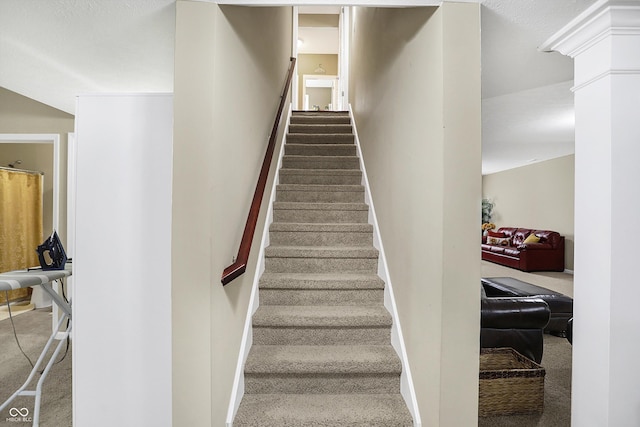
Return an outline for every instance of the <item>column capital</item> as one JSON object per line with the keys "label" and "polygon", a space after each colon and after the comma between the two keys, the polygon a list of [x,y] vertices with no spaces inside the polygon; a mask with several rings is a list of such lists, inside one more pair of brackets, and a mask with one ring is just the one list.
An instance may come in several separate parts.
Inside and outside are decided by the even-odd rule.
{"label": "column capital", "polygon": [[640,35],[640,0],[599,0],[570,22],[541,45],[538,50],[546,52],[556,51],[564,55],[574,58],[578,55],[605,38],[614,35]]}

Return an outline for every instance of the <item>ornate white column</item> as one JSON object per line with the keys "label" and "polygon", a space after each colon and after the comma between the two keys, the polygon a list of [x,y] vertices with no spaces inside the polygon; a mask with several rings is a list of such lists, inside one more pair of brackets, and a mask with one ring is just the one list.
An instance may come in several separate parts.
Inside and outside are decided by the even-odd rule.
{"label": "ornate white column", "polygon": [[640,274],[640,121],[640,1],[607,0],[597,2],[546,42],[540,50],[556,51],[574,58],[576,131],[575,140],[575,261],[573,373],[572,388],[572,426],[640,426],[640,420]]}

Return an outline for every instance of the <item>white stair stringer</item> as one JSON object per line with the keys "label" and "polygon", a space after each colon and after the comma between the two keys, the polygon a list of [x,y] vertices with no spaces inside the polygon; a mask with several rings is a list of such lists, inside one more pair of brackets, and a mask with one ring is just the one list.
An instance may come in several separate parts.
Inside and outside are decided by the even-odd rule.
{"label": "white stair stringer", "polygon": [[414,427],[421,427],[422,425],[408,359],[396,304],[391,280],[388,269],[386,257],[380,234],[374,203],[372,197],[356,124],[351,104],[349,104],[349,113],[351,120],[355,143],[362,173],[362,184],[365,190],[365,202],[369,207],[368,222],[373,225],[373,245],[379,251],[378,266],[378,274],[385,284],[384,291],[384,305],[392,316],[391,341],[392,346],[396,351],[400,359],[402,366],[401,379],[400,377],[401,394],[414,420]]}

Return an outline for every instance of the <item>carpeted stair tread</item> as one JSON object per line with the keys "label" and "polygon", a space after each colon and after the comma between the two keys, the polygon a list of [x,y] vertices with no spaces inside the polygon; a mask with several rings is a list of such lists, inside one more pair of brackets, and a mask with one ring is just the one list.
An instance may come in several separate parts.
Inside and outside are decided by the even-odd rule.
{"label": "carpeted stair tread", "polygon": [[343,203],[313,202],[280,202],[277,201],[273,203],[274,209],[307,210],[345,210],[368,211],[368,205],[364,203]]}
{"label": "carpeted stair tread", "polygon": [[275,246],[361,246],[367,245],[371,246],[373,243],[372,225],[365,223],[345,223],[282,222],[276,221],[271,224],[270,229],[270,245]]}
{"label": "carpeted stair tread", "polygon": [[245,366],[245,374],[286,374],[290,375],[305,374],[326,375],[345,374],[394,374],[401,375],[401,363],[392,346],[388,345],[253,345],[249,353]]}
{"label": "carpeted stair tread", "polygon": [[280,169],[280,176],[285,175],[328,175],[332,176],[339,175],[343,175],[356,176],[361,177],[362,173],[359,169],[303,169],[285,168]]}
{"label": "carpeted stair tread", "polygon": [[287,133],[287,143],[294,144],[354,144],[354,135],[350,133],[333,133],[319,134],[297,133]]}
{"label": "carpeted stair tread", "polygon": [[342,115],[320,116],[293,115],[290,120],[290,124],[315,124],[319,123],[330,124],[350,124],[351,120],[349,116]]}
{"label": "carpeted stair tread", "polygon": [[241,404],[234,422],[234,427],[273,427],[294,426],[317,427],[406,427],[413,426],[412,418],[401,395],[397,394],[318,394],[311,395],[305,394],[261,394],[245,395]]}
{"label": "carpeted stair tread", "polygon": [[292,116],[297,117],[303,116],[314,117],[324,117],[333,116],[337,117],[342,116],[349,117],[349,111],[345,110],[318,111],[316,110],[292,110]]}
{"label": "carpeted stair tread", "polygon": [[364,192],[364,185],[334,185],[312,184],[277,184],[277,191],[293,191],[316,192]]}
{"label": "carpeted stair tread", "polygon": [[312,184],[277,184],[276,200],[280,201],[303,202],[325,202],[330,203],[341,202],[345,203],[350,202],[356,203],[359,202],[364,202],[364,187],[361,185],[334,185]]}
{"label": "carpeted stair tread", "polygon": [[378,250],[371,246],[339,246],[327,247],[305,246],[270,246],[265,249],[265,257],[270,258],[341,258],[345,259],[358,258],[367,258],[378,259]]}
{"label": "carpeted stair tread", "polygon": [[283,168],[279,171],[281,180],[283,176],[323,176],[334,177],[338,176],[349,177],[353,177],[357,178],[359,183],[362,176],[362,172],[358,169],[307,169],[287,168]]}
{"label": "carpeted stair tread", "polygon": [[335,202],[293,202],[275,201],[273,205],[273,220],[277,222],[320,223],[367,223],[369,212],[368,206],[364,203],[358,202],[343,202],[339,203]]}
{"label": "carpeted stair tread", "polygon": [[330,156],[354,156],[357,152],[355,144],[333,144],[329,143],[323,144],[317,144],[310,143],[306,144],[285,144],[285,155],[299,155]]}
{"label": "carpeted stair tread", "polygon": [[270,231],[281,231],[283,232],[288,231],[311,232],[340,232],[345,233],[349,232],[368,233],[373,233],[373,225],[366,223],[297,223],[277,222],[273,222],[270,227]]}
{"label": "carpeted stair tread", "polygon": [[351,124],[339,124],[317,123],[291,123],[289,127],[289,132],[292,133],[311,134],[324,133],[332,134],[343,133],[352,133],[352,128]]}
{"label": "carpeted stair tread", "polygon": [[[358,157],[354,155],[344,156],[309,155],[295,155],[285,154],[283,157],[283,167],[286,162],[304,162],[310,164],[321,163],[326,166],[316,168],[319,169],[352,169],[354,168],[339,167],[331,167],[331,163],[354,163],[355,168],[359,164]],[[300,167],[292,167],[296,169]]]}
{"label": "carpeted stair tread", "polygon": [[313,289],[317,290],[326,289],[342,290],[349,289],[384,289],[384,282],[377,274],[345,273],[338,274],[330,273],[274,273],[264,272],[260,279],[259,285],[261,289]]}
{"label": "carpeted stair tread", "polygon": [[382,305],[378,306],[277,306],[260,306],[253,317],[253,326],[292,327],[319,327],[342,328],[351,328],[372,326],[379,327],[391,327],[392,322],[390,314]]}
{"label": "carpeted stair tread", "polygon": [[359,166],[359,161],[357,156],[313,156],[291,155],[284,155],[282,164],[283,168],[293,168],[297,169],[301,168],[314,169],[353,169]]}

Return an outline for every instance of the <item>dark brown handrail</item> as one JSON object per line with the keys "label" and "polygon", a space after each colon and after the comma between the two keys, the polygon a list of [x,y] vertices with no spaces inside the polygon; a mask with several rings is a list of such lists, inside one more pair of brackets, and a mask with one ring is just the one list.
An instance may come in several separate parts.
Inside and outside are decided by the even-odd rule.
{"label": "dark brown handrail", "polygon": [[285,84],[276,115],[262,166],[247,219],[242,238],[235,262],[224,269],[221,281],[224,286],[245,272],[262,201],[263,196],[273,155],[279,125],[286,100],[297,58],[291,57],[289,68],[287,72]]}

